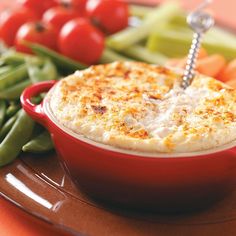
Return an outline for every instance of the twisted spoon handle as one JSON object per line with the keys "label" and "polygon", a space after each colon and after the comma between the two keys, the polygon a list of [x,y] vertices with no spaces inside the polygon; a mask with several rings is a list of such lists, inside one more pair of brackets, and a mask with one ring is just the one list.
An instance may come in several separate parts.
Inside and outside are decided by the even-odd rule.
{"label": "twisted spoon handle", "polygon": [[197,57],[199,53],[200,47],[201,45],[202,33],[194,33],[191,47],[189,51],[188,58],[184,74],[182,84],[183,88],[187,88],[191,83],[195,75],[195,69],[196,65]]}
{"label": "twisted spoon handle", "polygon": [[208,0],[205,0],[197,9],[189,14],[187,18],[187,22],[194,32],[192,43],[190,48],[187,62],[184,74],[182,80],[182,87],[185,89],[190,85],[195,75],[195,71],[196,63],[200,47],[203,34],[209,30],[214,24],[214,20],[212,16],[206,12],[202,10],[212,1]]}

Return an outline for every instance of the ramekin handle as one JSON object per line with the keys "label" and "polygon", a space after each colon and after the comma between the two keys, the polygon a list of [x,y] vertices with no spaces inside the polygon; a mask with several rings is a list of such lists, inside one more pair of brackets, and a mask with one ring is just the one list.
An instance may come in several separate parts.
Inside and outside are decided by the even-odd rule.
{"label": "ramekin handle", "polygon": [[21,102],[23,108],[30,117],[43,125],[45,125],[46,121],[46,117],[42,107],[42,102],[38,105],[33,104],[31,100],[34,97],[40,94],[40,93],[49,91],[57,82],[58,81],[52,80],[50,81],[46,81],[35,84],[28,87],[24,90],[20,98]]}

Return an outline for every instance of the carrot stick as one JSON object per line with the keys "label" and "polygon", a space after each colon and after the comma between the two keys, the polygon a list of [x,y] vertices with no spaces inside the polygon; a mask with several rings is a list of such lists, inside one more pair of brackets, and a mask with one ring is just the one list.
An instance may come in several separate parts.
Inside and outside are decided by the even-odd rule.
{"label": "carrot stick", "polygon": [[207,51],[203,48],[200,48],[198,56],[198,59],[206,58],[208,55]]}
{"label": "carrot stick", "polygon": [[220,73],[219,72],[218,79],[224,82],[228,81],[229,80],[235,79],[236,77],[236,59],[232,60]]}
{"label": "carrot stick", "polygon": [[173,59],[169,59],[166,63],[165,65],[171,67],[176,67],[181,59],[177,58],[171,58]]}
{"label": "carrot stick", "polygon": [[[173,58],[169,60],[168,61],[166,64],[166,66],[175,67],[182,68],[184,69],[186,65],[187,59],[187,57],[183,57],[185,58]],[[206,58],[208,55],[207,51],[203,48],[202,47],[199,51],[198,57],[198,61],[200,59]]]}
{"label": "carrot stick", "polygon": [[226,64],[226,60],[222,55],[218,54],[214,54],[205,58],[200,59],[197,63],[197,71],[201,73],[202,74],[212,77],[216,77]]}
{"label": "carrot stick", "polygon": [[232,87],[236,89],[236,78],[229,80],[225,83]]}
{"label": "carrot stick", "polygon": [[180,59],[177,65],[176,66],[176,67],[184,69],[186,66],[187,61],[187,57]]}

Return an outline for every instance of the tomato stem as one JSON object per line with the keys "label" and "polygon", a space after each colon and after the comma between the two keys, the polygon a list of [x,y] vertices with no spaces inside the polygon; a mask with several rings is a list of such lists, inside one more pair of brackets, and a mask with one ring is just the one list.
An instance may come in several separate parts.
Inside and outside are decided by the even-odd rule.
{"label": "tomato stem", "polygon": [[94,26],[98,28],[100,28],[101,31],[107,35],[109,35],[109,33],[107,29],[101,24],[100,20],[95,17],[91,17],[90,21],[92,24]]}
{"label": "tomato stem", "polygon": [[45,31],[45,28],[43,24],[39,22],[36,22],[35,24],[35,28],[37,32],[41,32]]}
{"label": "tomato stem", "polygon": [[68,9],[72,9],[72,6],[69,1],[63,0],[61,2],[60,0],[60,5],[64,8]]}

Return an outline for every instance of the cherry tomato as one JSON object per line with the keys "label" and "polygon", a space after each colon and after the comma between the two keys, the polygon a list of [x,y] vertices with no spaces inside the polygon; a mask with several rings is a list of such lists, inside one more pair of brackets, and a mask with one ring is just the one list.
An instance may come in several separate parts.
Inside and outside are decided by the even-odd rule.
{"label": "cherry tomato", "polygon": [[68,4],[73,8],[78,11],[78,12],[81,16],[85,16],[86,8],[86,6],[87,0],[62,0],[62,3],[64,3]]}
{"label": "cherry tomato", "polygon": [[33,12],[26,8],[21,8],[16,10],[10,11],[6,11],[1,14],[0,15],[0,38],[4,41],[6,45],[11,46],[15,45],[14,44],[15,36],[17,32],[21,25],[25,23],[30,20],[36,20],[37,18]]}
{"label": "cherry tomato", "polygon": [[102,30],[105,32],[103,33],[111,34],[119,31],[127,27],[128,23],[129,11],[127,3],[122,2],[118,0],[89,0],[86,7],[87,14],[90,18],[92,22]]}
{"label": "cherry tomato", "polygon": [[43,45],[54,50],[58,49],[57,48],[57,35],[55,29],[50,25],[46,25],[42,23],[33,23],[29,22],[31,23],[26,23],[20,27],[17,33],[15,43],[16,50],[21,52],[32,53],[32,52],[28,47],[24,45],[24,41],[25,41],[42,44]]}
{"label": "cherry tomato", "polygon": [[79,14],[74,10],[69,7],[57,6],[59,7],[54,7],[49,9],[44,13],[43,17],[43,21],[44,23],[53,25],[54,28],[58,30],[58,34],[60,30],[65,23],[79,16]]}
{"label": "cherry tomato", "polygon": [[23,6],[27,8],[28,8],[33,11],[40,17],[41,17],[46,10],[50,8],[58,5],[58,2],[55,0],[18,0],[19,3]]}
{"label": "cherry tomato", "polygon": [[86,64],[92,64],[98,61],[103,51],[104,47],[104,43],[105,39],[102,33],[92,25],[90,24],[89,20],[83,18],[79,18],[70,21],[64,25],[60,32],[58,45],[61,53],[71,58],[79,61]]}

